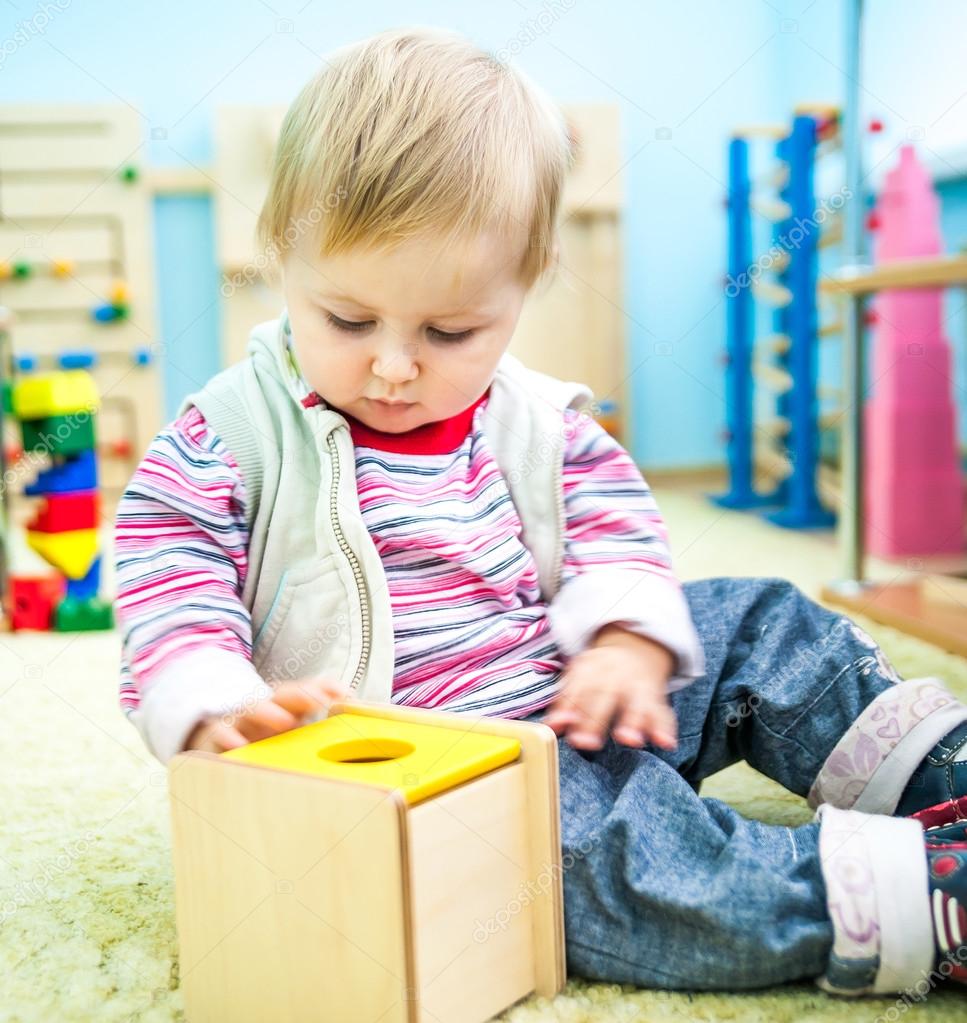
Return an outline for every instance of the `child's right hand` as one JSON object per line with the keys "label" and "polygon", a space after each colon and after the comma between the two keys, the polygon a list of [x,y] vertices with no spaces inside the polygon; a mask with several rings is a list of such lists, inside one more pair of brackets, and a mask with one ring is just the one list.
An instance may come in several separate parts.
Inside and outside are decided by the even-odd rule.
{"label": "child's right hand", "polygon": [[340,683],[317,678],[308,678],[278,684],[271,697],[235,714],[203,719],[191,732],[184,749],[197,749],[218,753],[295,728],[302,723],[301,719],[312,713],[329,707],[333,701],[348,698],[348,689]]}

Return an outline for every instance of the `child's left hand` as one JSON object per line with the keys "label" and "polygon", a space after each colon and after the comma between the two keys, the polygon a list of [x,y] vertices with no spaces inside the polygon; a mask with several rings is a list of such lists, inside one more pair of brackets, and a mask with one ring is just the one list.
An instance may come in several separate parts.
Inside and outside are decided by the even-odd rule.
{"label": "child's left hand", "polygon": [[574,748],[594,750],[602,746],[611,727],[614,740],[627,746],[642,747],[646,741],[665,749],[675,749],[678,722],[667,700],[667,682],[674,665],[673,655],[662,645],[610,624],[599,631],[592,645],[571,659],[562,677],[563,689],[542,720],[559,735],[563,733]]}

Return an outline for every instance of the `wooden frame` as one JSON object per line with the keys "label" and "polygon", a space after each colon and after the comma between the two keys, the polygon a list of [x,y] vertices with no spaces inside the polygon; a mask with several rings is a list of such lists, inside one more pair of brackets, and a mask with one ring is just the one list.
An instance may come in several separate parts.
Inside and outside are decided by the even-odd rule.
{"label": "wooden frame", "polygon": [[[100,423],[100,448],[114,439],[131,442],[132,459],[100,458],[103,490],[121,489],[162,422],[151,220],[151,191],[142,176],[143,126],[137,112],[123,104],[7,104],[0,106],[0,234],[6,262],[27,264],[33,272],[25,279],[0,280],[0,302],[15,314],[11,334],[15,353],[34,353],[48,371],[55,356],[65,349],[90,349],[99,359],[92,371],[101,395],[125,410],[121,420]],[[129,316],[113,323],[99,325],[91,315],[92,307],[107,300],[115,280],[127,285]],[[144,347],[156,356],[148,366],[136,365],[132,356]]]}
{"label": "wooden frame", "polygon": [[[842,531],[844,558],[852,578],[827,584],[820,593],[823,601],[851,612],[861,614],[967,657],[967,587],[961,579],[928,572],[918,579],[889,584],[871,582],[865,579],[865,556],[862,513],[864,501],[862,472],[852,471],[843,483],[842,514],[853,518]],[[862,366],[864,318],[863,304],[866,297],[887,289],[941,288],[955,286],[967,287],[967,255],[945,255],[909,260],[899,260],[872,266],[847,267],[819,284],[821,291],[846,297],[851,305],[850,315],[856,325],[859,353],[855,364]],[[855,437],[856,448],[862,456],[863,418],[859,407],[851,411],[850,431]],[[958,568],[962,572],[967,566],[963,562]]]}

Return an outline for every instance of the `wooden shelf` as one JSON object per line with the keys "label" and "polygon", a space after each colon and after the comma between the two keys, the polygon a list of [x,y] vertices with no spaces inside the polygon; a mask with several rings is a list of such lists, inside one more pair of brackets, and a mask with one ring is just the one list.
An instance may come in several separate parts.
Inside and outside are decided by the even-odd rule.
{"label": "wooden shelf", "polygon": [[868,582],[854,592],[843,592],[832,586],[823,587],[821,597],[823,601],[852,613],[860,614],[941,647],[951,652],[967,657],[967,584],[964,580],[945,576],[925,576],[909,582],[885,584]]}
{"label": "wooden shelf", "polygon": [[967,255],[958,255],[911,260],[896,261],[869,267],[847,267],[834,275],[823,278],[819,285],[821,292],[856,295],[868,294],[887,289],[936,288],[960,285],[967,286]]}

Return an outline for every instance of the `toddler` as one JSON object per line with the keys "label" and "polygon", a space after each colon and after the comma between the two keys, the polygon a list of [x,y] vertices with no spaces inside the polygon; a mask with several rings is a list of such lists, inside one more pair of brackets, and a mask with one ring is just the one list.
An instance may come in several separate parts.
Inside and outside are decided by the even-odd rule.
{"label": "toddler", "polygon": [[[122,497],[117,520],[118,613],[123,628],[122,707],[162,763],[186,748],[220,751],[293,728],[340,696],[547,723],[558,734],[561,796],[567,960],[571,972],[595,979],[674,989],[746,989],[809,977],[836,993],[894,992],[938,974],[967,979],[967,710],[936,679],[901,680],[867,634],[778,579],[713,579],[681,585],[672,571],[666,532],[651,492],[626,451],[588,416],[588,389],[529,370],[506,352],[527,293],[557,262],[557,215],[572,146],[561,114],[531,82],[456,35],[418,30],[388,32],[335,53],[294,102],[283,125],[258,234],[275,261],[286,303],[280,318],[253,329],[247,357],[188,398],[178,418],[157,436]],[[765,825],[697,792],[702,779],[741,759],[811,802],[817,818],[797,829]]]}

